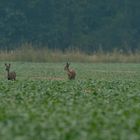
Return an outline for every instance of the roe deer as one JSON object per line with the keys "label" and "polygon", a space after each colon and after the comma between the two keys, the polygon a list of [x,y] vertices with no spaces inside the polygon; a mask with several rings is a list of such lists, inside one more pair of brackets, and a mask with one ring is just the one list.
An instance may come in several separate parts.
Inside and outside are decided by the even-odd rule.
{"label": "roe deer", "polygon": [[10,72],[10,68],[11,64],[9,64],[9,65],[5,63],[7,74],[7,79],[10,80],[16,80],[16,73],[14,72]]}
{"label": "roe deer", "polygon": [[64,70],[66,70],[67,71],[68,79],[73,80],[71,79],[75,79],[76,74],[75,70],[69,69],[69,67],[70,63],[67,62],[64,68]]}

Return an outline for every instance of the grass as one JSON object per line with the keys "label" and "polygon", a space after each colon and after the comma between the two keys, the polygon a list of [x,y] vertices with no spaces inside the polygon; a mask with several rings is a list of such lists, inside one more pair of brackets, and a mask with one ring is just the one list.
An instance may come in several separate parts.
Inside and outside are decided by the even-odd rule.
{"label": "grass", "polygon": [[101,140],[139,140],[140,134],[140,101],[139,103],[140,95],[140,64],[126,63],[128,64],[118,63],[115,64],[111,63],[104,64],[82,63],[72,63],[71,65],[77,72],[76,80],[69,81],[66,74],[63,69],[65,63],[42,63],[12,62],[12,66],[11,69],[16,71],[17,75],[17,81],[10,81],[6,80],[5,75],[4,63],[1,61],[0,66],[0,138],[2,140],[45,140],[94,140],[92,139]]}
{"label": "grass", "polygon": [[114,50],[113,52],[108,53],[102,52],[104,51],[99,51],[95,53],[88,54],[83,52],[79,50],[69,50],[62,52],[64,51],[58,50],[50,50],[46,48],[39,49],[35,48],[30,44],[24,44],[26,45],[22,45],[19,49],[11,50],[12,51],[1,50],[0,53],[0,60],[3,61],[20,61],[36,62],[63,62],[67,61],[78,62],[106,62],[104,63],[112,62],[116,62],[135,63],[139,63],[140,61],[140,51],[136,51],[135,53],[129,52],[130,53],[125,53],[118,51]]}

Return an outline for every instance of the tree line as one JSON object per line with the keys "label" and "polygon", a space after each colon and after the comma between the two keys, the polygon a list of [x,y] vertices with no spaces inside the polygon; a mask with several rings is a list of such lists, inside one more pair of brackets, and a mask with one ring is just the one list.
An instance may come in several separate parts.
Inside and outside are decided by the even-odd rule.
{"label": "tree line", "polygon": [[74,0],[11,0],[1,0],[0,5],[0,49],[7,48],[15,48],[19,46],[24,43],[31,43],[35,45],[41,47],[47,46],[48,48],[55,49],[55,48],[59,49],[64,50],[68,48],[77,48],[88,52],[95,51],[99,49],[106,51],[110,51],[115,49],[124,51],[129,50],[134,51],[140,48],[140,1],[138,0]]}

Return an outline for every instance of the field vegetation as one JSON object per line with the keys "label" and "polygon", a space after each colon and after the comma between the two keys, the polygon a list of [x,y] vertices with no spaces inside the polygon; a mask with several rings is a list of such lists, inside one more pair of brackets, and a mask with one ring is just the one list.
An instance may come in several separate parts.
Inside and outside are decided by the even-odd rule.
{"label": "field vegetation", "polygon": [[138,50],[134,51],[136,52],[129,51],[125,52],[122,50],[118,50],[114,49],[114,50],[110,52],[106,52],[101,49],[97,50],[99,51],[89,52],[87,53],[75,48],[76,49],[68,49],[61,51],[63,50],[55,49],[48,49],[47,47],[39,48],[31,44],[23,44],[19,48],[12,50],[8,50],[6,49],[0,50],[0,60],[3,61],[21,61],[40,62],[63,62],[67,61],[80,62],[105,62],[105,63],[109,62],[113,62],[138,63],[140,62],[140,51]]}
{"label": "field vegetation", "polygon": [[139,140],[140,136],[140,70],[140,64],[135,64],[129,63],[125,64],[121,63],[109,63],[105,64],[101,63],[93,64],[95,63],[71,63],[71,67],[75,69],[77,73],[76,79],[71,81],[67,79],[67,76],[63,69],[65,64],[64,62],[58,63],[11,62],[11,71],[14,70],[17,74],[17,81],[7,81],[4,62],[0,62],[0,139],[3,140],[56,140],[129,140]]}
{"label": "field vegetation", "polygon": [[[64,0],[13,0],[9,0],[0,2],[0,140],[140,140],[140,37],[140,0],[121,0],[117,1],[107,0],[72,0],[68,1]],[[76,71],[76,80],[69,80],[64,69],[66,62],[71,62],[70,67]],[[13,79],[17,76],[15,81],[7,80],[6,66],[8,74],[8,79]],[[11,64],[11,71],[17,72],[9,74],[10,62]],[[75,74],[68,76],[73,79]],[[65,70],[68,70],[68,64],[67,66]]]}

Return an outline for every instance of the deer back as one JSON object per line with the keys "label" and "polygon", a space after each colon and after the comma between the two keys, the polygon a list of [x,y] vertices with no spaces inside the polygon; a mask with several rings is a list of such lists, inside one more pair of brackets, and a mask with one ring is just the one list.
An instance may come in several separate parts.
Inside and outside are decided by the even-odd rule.
{"label": "deer back", "polygon": [[76,73],[75,71],[71,69],[72,70],[68,70],[67,74],[69,79],[72,80],[70,79],[75,79]]}
{"label": "deer back", "polygon": [[5,65],[6,69],[5,69],[7,72],[7,79],[10,80],[16,80],[16,73],[14,72],[10,72],[10,70],[11,64],[9,64],[5,63]]}
{"label": "deer back", "polygon": [[64,70],[66,70],[67,71],[68,79],[73,80],[71,79],[75,79],[76,74],[75,70],[71,69],[69,69],[70,63],[67,62],[64,68]]}
{"label": "deer back", "polygon": [[16,73],[14,72],[9,72],[8,75],[7,79],[8,77],[8,80],[16,80]]}

